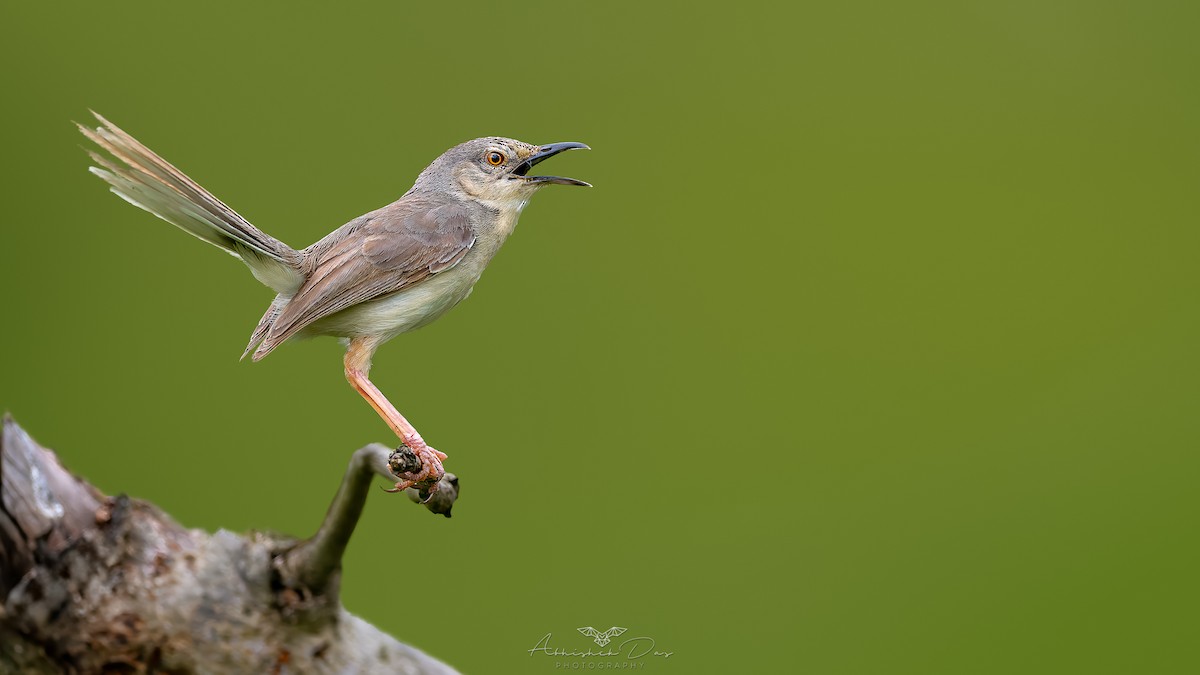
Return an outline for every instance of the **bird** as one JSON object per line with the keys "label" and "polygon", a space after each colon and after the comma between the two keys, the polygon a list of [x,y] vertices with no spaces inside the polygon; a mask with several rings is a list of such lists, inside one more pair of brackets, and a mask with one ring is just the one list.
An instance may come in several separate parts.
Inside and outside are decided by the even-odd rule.
{"label": "bird", "polygon": [[514,229],[521,212],[535,193],[549,185],[592,186],[574,178],[528,174],[535,165],[562,152],[590,147],[577,141],[534,145],[503,137],[476,138],[450,148],[421,171],[411,188],[392,203],[354,218],[307,248],[298,250],[263,232],[171,164],[93,110],[98,126],[91,127],[76,123],[82,133],[108,156],[89,148],[90,172],[103,179],[118,196],[243,261],[255,278],[277,294],[254,329],[243,356],[259,362],[289,338],[325,336],[339,337],[347,347],[343,360],[346,379],[420,461],[420,468],[399,474],[393,493],[415,486],[430,498],[443,477],[446,454],[432,448],[369,378],[372,358],[378,347],[395,336],[427,325],[467,298],[489,262]]}
{"label": "bird", "polygon": [[585,636],[593,637],[595,643],[601,646],[605,646],[610,642],[612,637],[618,636],[624,633],[628,629],[621,627],[613,627],[603,632],[599,631],[593,627],[588,626],[576,629]]}

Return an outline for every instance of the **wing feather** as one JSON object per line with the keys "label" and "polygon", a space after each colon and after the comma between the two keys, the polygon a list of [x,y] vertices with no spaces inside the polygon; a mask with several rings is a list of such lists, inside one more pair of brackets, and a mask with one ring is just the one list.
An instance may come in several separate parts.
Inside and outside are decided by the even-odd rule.
{"label": "wing feather", "polygon": [[352,221],[313,246],[308,251],[313,267],[306,281],[273,321],[270,329],[255,352],[254,359],[259,360],[281,343],[315,321],[355,305],[405,289],[458,264],[475,242],[468,211],[460,205],[409,197]]}

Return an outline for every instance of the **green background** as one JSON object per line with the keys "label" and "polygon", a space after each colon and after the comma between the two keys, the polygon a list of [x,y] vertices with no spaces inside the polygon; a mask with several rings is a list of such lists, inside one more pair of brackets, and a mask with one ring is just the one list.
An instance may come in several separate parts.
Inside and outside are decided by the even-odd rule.
{"label": "green background", "polygon": [[[343,381],[340,345],[329,339],[289,344],[256,366],[236,359],[271,295],[232,259],[111,196],[86,168],[74,126],[93,107],[167,157],[261,228],[298,247],[401,195],[427,162],[458,141],[496,133],[538,143],[578,139],[595,148],[547,162],[546,170],[594,182],[594,190],[551,188],[538,196],[468,302],[430,327],[392,341],[377,355],[374,379],[450,462],[465,488],[452,520],[434,517],[399,497],[373,493],[345,560],[344,603],[358,615],[468,672],[553,673],[555,659],[526,652],[548,631],[562,648],[587,648],[576,626],[623,626],[675,653],[642,672],[953,673],[1196,673],[1198,419],[1197,212],[1200,26],[1196,2],[1009,2],[633,4],[557,2],[341,6],[288,3],[12,3],[0,9],[2,176],[0,405],[98,487],[154,501],[189,527],[312,532],[354,449],[390,433]],[[411,569],[437,582],[410,594],[394,590]]]}

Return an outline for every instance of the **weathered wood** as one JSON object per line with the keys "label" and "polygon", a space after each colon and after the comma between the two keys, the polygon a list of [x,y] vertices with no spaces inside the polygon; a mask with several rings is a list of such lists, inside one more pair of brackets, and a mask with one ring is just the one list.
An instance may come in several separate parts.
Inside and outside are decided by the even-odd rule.
{"label": "weathered wood", "polygon": [[14,421],[5,417],[0,452],[0,587],[4,602],[0,620],[0,673],[164,672],[169,673],[454,673],[454,669],[396,640],[345,611],[337,594],[341,555],[359,515],[372,475],[385,472],[390,449],[374,444],[356,452],[325,523],[313,539],[301,541],[258,533],[242,536],[222,530],[214,534],[183,528],[153,505],[121,496],[108,498],[64,469],[52,452],[40,447]]}

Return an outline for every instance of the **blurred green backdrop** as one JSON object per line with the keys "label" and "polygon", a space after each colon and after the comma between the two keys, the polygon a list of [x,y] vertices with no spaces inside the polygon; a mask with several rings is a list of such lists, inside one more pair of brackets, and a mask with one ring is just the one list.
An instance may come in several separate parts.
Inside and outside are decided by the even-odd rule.
{"label": "blurred green backdrop", "polygon": [[[451,521],[381,492],[372,497],[345,561],[344,601],[352,611],[468,672],[551,673],[557,660],[527,653],[549,631],[557,647],[586,649],[576,626],[624,626],[675,655],[648,663],[643,672],[954,673],[1177,673],[1197,671],[1197,298],[1198,6],[1191,2],[964,2],[672,5],[561,2],[417,4],[139,3],[4,3],[0,16],[3,225],[0,405],[98,487],[153,500],[189,527],[313,531],[354,448],[390,434],[342,378],[339,344],[329,339],[288,345],[257,366],[236,359],[271,295],[236,261],[113,197],[89,174],[74,126],[93,107],[164,155],[262,228],[297,247],[399,196],[428,161],[460,140],[497,133],[536,142],[583,140],[595,149],[554,160],[554,171],[594,182],[595,190],[550,189],[537,197],[470,300],[431,327],[392,341],[376,358],[375,380],[449,460],[465,489]],[[394,576],[418,566],[440,579],[441,601],[394,594]]]}

